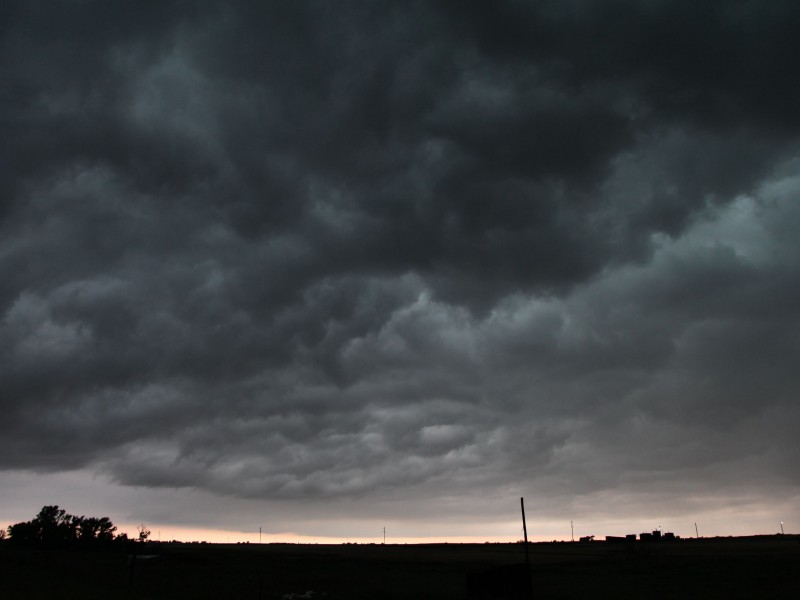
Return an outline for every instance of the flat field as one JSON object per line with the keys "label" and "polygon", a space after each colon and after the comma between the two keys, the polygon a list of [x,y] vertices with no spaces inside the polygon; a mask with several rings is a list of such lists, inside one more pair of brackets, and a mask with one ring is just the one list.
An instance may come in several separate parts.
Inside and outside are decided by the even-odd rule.
{"label": "flat field", "polygon": [[[476,596],[467,587],[467,574],[487,571],[525,562],[523,544],[344,545],[222,544],[148,544],[136,546],[140,555],[133,561],[129,553],[120,551],[96,552],[16,548],[7,543],[0,544],[0,598],[209,598],[296,599],[463,599]],[[540,543],[528,545],[533,598],[800,598],[800,535],[624,543]]]}

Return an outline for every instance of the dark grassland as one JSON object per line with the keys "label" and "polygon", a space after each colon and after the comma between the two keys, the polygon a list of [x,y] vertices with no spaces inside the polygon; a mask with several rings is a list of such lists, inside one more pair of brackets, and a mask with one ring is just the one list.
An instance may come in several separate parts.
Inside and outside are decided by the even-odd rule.
{"label": "dark grassland", "polygon": [[[467,599],[466,573],[525,561],[523,544],[349,545],[296,545],[140,544],[136,546],[142,555],[132,562],[128,553],[112,549],[107,552],[22,548],[0,543],[0,598],[226,598],[281,599],[314,591],[313,598],[340,599]],[[800,536],[787,535],[629,543],[541,543],[529,545],[534,598],[800,598]]]}

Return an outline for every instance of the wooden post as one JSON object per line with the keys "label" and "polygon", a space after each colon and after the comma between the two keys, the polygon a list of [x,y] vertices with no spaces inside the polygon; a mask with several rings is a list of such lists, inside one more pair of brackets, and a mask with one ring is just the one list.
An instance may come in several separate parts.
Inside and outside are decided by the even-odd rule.
{"label": "wooden post", "polygon": [[526,561],[526,565],[529,565],[528,546],[528,540],[526,522],[525,512],[524,505],[524,498],[520,498],[522,516],[524,536],[525,552]]}
{"label": "wooden post", "polygon": [[524,498],[521,496],[520,501],[523,525],[526,568],[526,585],[528,588],[528,594],[531,598],[533,593],[530,571],[528,540],[527,529],[524,505]]}

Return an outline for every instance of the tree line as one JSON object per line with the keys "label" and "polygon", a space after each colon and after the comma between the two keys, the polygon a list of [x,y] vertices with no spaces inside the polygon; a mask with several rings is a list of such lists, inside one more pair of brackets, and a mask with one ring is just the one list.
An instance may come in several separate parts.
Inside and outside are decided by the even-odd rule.
{"label": "tree line", "polygon": [[[38,514],[31,520],[10,525],[7,529],[7,536],[0,534],[0,539],[6,538],[9,542],[22,545],[64,546],[97,546],[129,542],[127,533],[116,534],[117,528],[108,517],[96,517],[74,516],[55,505],[53,506],[44,506]],[[139,530],[139,541],[146,541],[149,532],[142,526]]]}

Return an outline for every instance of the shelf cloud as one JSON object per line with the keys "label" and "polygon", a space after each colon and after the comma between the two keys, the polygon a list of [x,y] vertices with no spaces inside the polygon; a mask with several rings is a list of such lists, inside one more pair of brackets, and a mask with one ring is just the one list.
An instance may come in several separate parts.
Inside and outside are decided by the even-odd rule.
{"label": "shelf cloud", "polygon": [[[0,11],[0,165],[0,468],[6,476],[84,471],[140,496],[191,489],[224,512],[227,502],[275,502],[290,521],[315,506],[337,506],[331,518],[354,519],[346,505],[392,506],[410,520],[446,514],[467,521],[500,518],[503,499],[535,494],[535,517],[690,513],[697,498],[726,510],[747,498],[757,503],[800,495],[796,361],[800,353],[800,47],[796,41],[800,13],[792,2],[572,2],[234,2],[216,6],[178,2],[5,2]],[[192,507],[178,502],[134,519],[192,522]]]}

